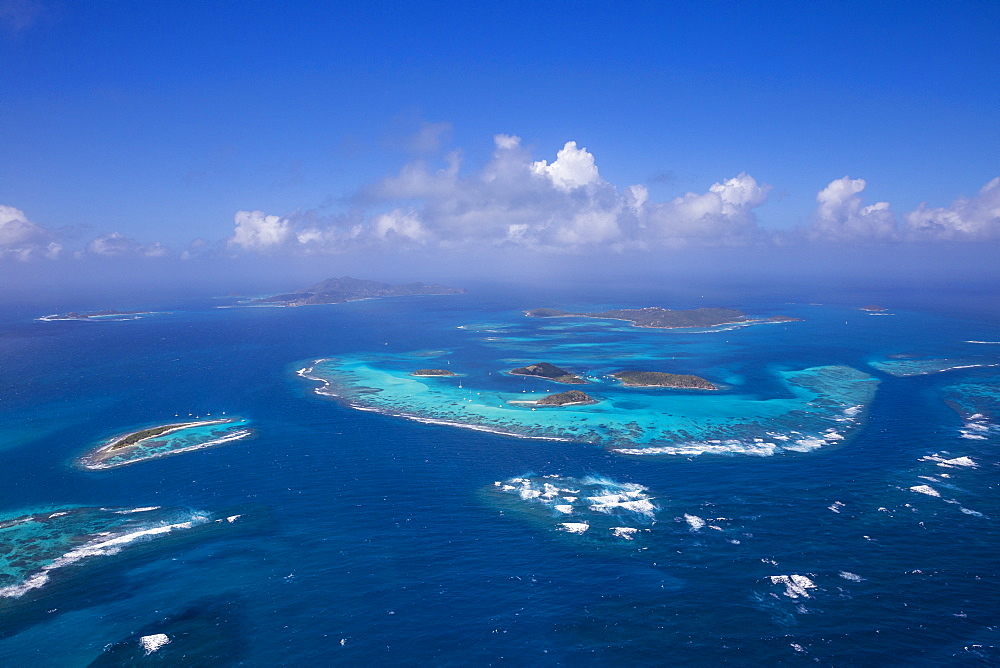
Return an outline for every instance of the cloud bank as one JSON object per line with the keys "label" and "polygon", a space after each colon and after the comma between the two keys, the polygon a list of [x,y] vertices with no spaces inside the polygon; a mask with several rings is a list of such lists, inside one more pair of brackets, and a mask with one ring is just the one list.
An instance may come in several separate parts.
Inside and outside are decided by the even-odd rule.
{"label": "cloud bank", "polygon": [[768,238],[759,225],[753,210],[765,202],[769,188],[745,173],[710,186],[705,193],[688,193],[667,202],[651,202],[645,185],[634,185],[620,190],[601,177],[593,154],[573,141],[566,142],[553,161],[533,160],[516,135],[495,135],[492,158],[479,170],[463,175],[461,155],[456,151],[446,156],[444,166],[435,170],[422,159],[406,164],[401,170],[361,189],[355,200],[361,208],[374,212],[367,216],[324,220],[297,215],[277,216],[258,211],[241,211],[236,214],[234,232],[227,242],[230,248],[259,252],[297,251],[312,252],[338,252],[373,246],[461,248],[470,247],[516,247],[545,252],[582,251],[600,247],[619,251],[688,245],[727,246],[763,242]]}
{"label": "cloud bank", "polygon": [[864,203],[865,180],[848,176],[833,180],[816,195],[817,206],[803,225],[791,230],[767,228],[758,220],[757,209],[766,202],[771,188],[745,172],[710,185],[705,192],[689,192],[667,201],[651,201],[647,186],[638,183],[620,189],[602,178],[593,154],[573,140],[565,143],[553,160],[534,160],[515,135],[496,134],[492,156],[481,169],[464,174],[460,152],[448,153],[441,168],[434,169],[423,159],[406,164],[399,171],[361,189],[354,202],[369,214],[323,219],[312,212],[279,217],[258,211],[238,211],[234,231],[227,243],[232,250],[268,253],[336,253],[371,247],[450,249],[504,247],[543,252],[583,252],[598,249],[622,252],[661,249],[764,246],[798,244],[873,244],[951,241],[1000,241],[1000,177],[987,183],[976,197],[958,199],[949,207],[929,208],[924,205],[898,219],[888,202]]}
{"label": "cloud bank", "polygon": [[[671,249],[903,244],[910,243],[1000,242],[1000,177],[992,179],[974,197],[961,197],[945,208],[922,205],[898,217],[888,202],[865,202],[866,180],[847,176],[831,181],[816,194],[816,209],[803,215],[803,224],[790,230],[765,227],[757,217],[772,188],[744,172],[711,184],[702,192],[688,192],[664,201],[654,201],[644,183],[618,187],[602,178],[595,156],[575,141],[567,141],[552,159],[536,159],[515,135],[497,134],[488,160],[479,169],[464,169],[462,153],[454,150],[433,165],[425,155],[438,149],[449,124],[425,124],[411,143],[417,158],[390,175],[362,187],[347,200],[350,212],[327,216],[311,210],[288,213],[242,210],[236,212],[230,236],[214,242],[197,239],[178,257],[185,259],[206,255],[285,256],[342,254],[376,249],[456,252],[510,249],[542,253],[635,252]],[[63,252],[68,242],[60,232],[31,221],[22,210],[0,204],[0,259],[28,260],[63,257],[145,258],[169,256],[171,251],[159,243],[142,243],[116,231],[97,237],[71,253]]]}

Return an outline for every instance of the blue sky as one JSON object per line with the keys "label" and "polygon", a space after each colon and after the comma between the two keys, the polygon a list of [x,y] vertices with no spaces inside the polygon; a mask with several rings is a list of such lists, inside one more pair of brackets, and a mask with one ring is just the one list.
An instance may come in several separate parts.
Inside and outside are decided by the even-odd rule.
{"label": "blue sky", "polygon": [[575,2],[526,3],[62,2],[51,0],[0,0],[0,263],[47,262],[61,265],[88,257],[165,259],[242,256],[359,258],[382,249],[448,254],[512,248],[541,253],[643,253],[713,247],[943,243],[997,244],[1000,229],[1000,4],[993,2],[931,3],[611,3]]}

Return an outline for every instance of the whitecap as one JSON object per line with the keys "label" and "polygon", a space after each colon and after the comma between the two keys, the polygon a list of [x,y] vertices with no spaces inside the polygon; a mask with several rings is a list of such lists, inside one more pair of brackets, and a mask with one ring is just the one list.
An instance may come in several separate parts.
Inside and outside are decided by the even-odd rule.
{"label": "whitecap", "polygon": [[812,580],[804,575],[796,574],[788,575],[775,575],[769,576],[772,584],[781,584],[785,586],[785,590],[784,595],[794,599],[800,597],[805,598],[809,598],[808,590],[817,588]]}
{"label": "whitecap", "polygon": [[630,540],[634,540],[634,534],[638,532],[638,528],[626,527],[612,527],[610,530],[613,536]]}
{"label": "whitecap", "polygon": [[161,506],[151,506],[149,507],[140,507],[132,509],[129,509],[114,511],[117,514],[129,514],[136,513],[147,512],[159,509]]}
{"label": "whitecap", "polygon": [[685,513],[683,517],[692,530],[697,531],[704,527],[706,523],[703,519],[697,516],[691,515]]}
{"label": "whitecap", "polygon": [[859,582],[865,580],[863,577],[853,573],[845,571],[840,571],[839,576],[847,580],[855,582]]}
{"label": "whitecap", "polygon": [[916,485],[909,488],[912,491],[923,494],[935,497],[941,497],[940,493],[936,490],[928,485]]}
{"label": "whitecap", "polygon": [[586,532],[590,528],[589,524],[585,523],[561,523],[560,526],[564,528],[562,530],[572,533],[581,534]]}
{"label": "whitecap", "polygon": [[949,468],[961,467],[972,468],[977,468],[978,465],[971,457],[965,456],[948,459],[938,454],[933,454],[921,458],[922,461],[927,461],[936,462],[938,466]]}
{"label": "whitecap", "polygon": [[160,633],[144,636],[142,636],[139,641],[145,651],[145,655],[147,656],[157,651],[165,645],[170,643],[172,641],[166,634]]}
{"label": "whitecap", "polygon": [[554,508],[556,511],[566,514],[571,514],[573,511],[573,505],[555,505]]}

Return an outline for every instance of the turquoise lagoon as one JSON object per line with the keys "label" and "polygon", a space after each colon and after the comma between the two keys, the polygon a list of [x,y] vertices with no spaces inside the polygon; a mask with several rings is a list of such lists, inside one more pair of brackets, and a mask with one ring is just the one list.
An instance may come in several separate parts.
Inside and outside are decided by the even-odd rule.
{"label": "turquoise lagoon", "polygon": [[[805,452],[846,440],[862,426],[868,407],[875,396],[878,379],[842,363],[794,369],[748,359],[738,369],[698,354],[734,331],[732,325],[711,329],[642,330],[616,321],[580,320],[542,321],[491,323],[458,327],[469,342],[469,349],[340,355],[310,362],[297,371],[301,377],[321,384],[315,392],[341,398],[354,408],[430,422],[524,437],[572,441],[603,446],[623,455],[739,454],[765,456],[783,452]],[[596,400],[595,404],[549,407],[533,405],[543,395],[568,388],[543,379],[509,375],[505,370],[536,361],[549,361],[586,379],[586,385],[573,385]],[[628,368],[698,374],[722,387],[717,391],[625,387],[610,375]],[[447,377],[412,377],[412,370],[429,365],[448,369],[459,375]],[[759,323],[756,327],[787,327],[786,323]],[[756,377],[753,388],[746,385],[746,376]]]}

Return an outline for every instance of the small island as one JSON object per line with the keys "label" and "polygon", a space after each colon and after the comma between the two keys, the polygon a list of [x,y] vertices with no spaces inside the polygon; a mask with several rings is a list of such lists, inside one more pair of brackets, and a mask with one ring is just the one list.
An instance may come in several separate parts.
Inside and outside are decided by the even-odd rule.
{"label": "small island", "polygon": [[97,470],[119,467],[153,458],[180,453],[212,446],[247,437],[253,433],[247,427],[248,421],[241,418],[219,418],[161,425],[136,431],[114,438],[82,456],[77,463],[82,469]]}
{"label": "small island", "polygon": [[637,327],[665,329],[714,327],[719,325],[744,323],[749,324],[771,322],[793,322],[801,319],[785,316],[776,316],[765,319],[752,319],[743,312],[728,308],[706,307],[683,310],[674,310],[657,307],[647,307],[638,309],[617,309],[599,312],[572,312],[549,308],[536,308],[524,312],[527,317],[547,318],[562,317],[578,317],[621,320],[628,322]]}
{"label": "small island", "polygon": [[113,319],[128,316],[134,317],[142,315],[147,315],[151,313],[150,311],[120,311],[112,309],[106,309],[101,311],[89,312],[69,312],[62,314],[54,314],[37,318],[41,321],[85,320]]}
{"label": "small island", "polygon": [[628,387],[664,387],[678,389],[718,390],[714,384],[699,376],[652,371],[623,371],[611,375]]}
{"label": "small island", "polygon": [[647,307],[638,309],[617,309],[600,312],[570,312],[547,308],[538,308],[527,311],[525,315],[529,317],[580,317],[621,320],[629,322],[638,327],[651,328],[665,328],[706,327],[744,322],[750,319],[741,311],[725,308],[700,308],[684,310],[674,310],[657,307]]}
{"label": "small island", "polygon": [[412,376],[422,377],[443,376],[456,376],[457,374],[448,370],[427,368],[429,369],[419,369],[412,372]]}
{"label": "small island", "polygon": [[419,282],[400,285],[395,285],[345,276],[338,278],[330,278],[296,292],[255,299],[251,304],[293,307],[307,305],[333,304],[366,299],[421,295],[449,295],[464,294],[466,290],[437,284],[429,285]]}
{"label": "small island", "polygon": [[582,391],[576,390],[570,390],[564,392],[548,395],[536,401],[535,404],[541,406],[557,406],[582,405],[596,403],[594,399]]}
{"label": "small island", "polygon": [[585,384],[584,380],[578,376],[568,371],[547,362],[540,362],[523,367],[512,369],[509,373],[515,375],[520,375],[538,377],[553,381],[566,384]]}

